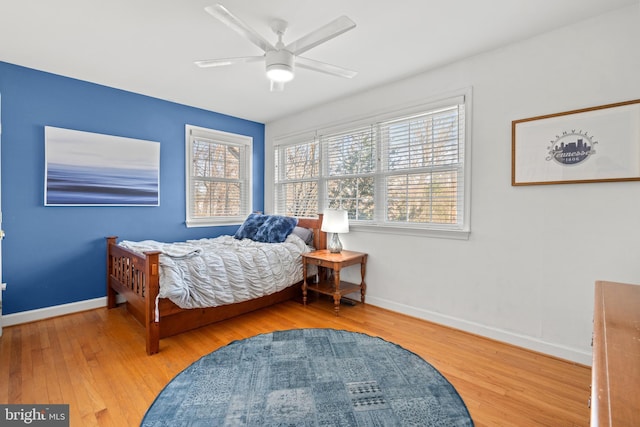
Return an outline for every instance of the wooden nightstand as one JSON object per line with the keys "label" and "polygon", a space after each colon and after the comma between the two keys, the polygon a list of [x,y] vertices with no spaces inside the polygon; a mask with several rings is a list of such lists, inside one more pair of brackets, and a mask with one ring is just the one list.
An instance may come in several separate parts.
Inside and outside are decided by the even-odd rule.
{"label": "wooden nightstand", "polygon": [[[365,303],[366,285],[365,281],[366,265],[368,255],[364,253],[344,250],[339,253],[332,253],[325,249],[302,254],[303,262],[303,275],[304,279],[302,288],[303,292],[303,302],[306,306],[307,300],[307,292],[310,291],[322,294],[333,296],[335,311],[337,317],[339,314],[341,296],[359,291],[361,296],[361,303]],[[361,284],[356,284],[345,282],[340,280],[340,270],[345,267],[356,264],[361,264]],[[307,283],[307,265],[315,265],[333,270],[333,280],[327,280],[327,274],[318,273],[319,283]]]}

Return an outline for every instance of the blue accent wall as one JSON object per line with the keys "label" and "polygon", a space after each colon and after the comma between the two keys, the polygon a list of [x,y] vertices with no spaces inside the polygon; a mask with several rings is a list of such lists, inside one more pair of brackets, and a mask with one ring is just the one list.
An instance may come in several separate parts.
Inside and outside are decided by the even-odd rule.
{"label": "blue accent wall", "polygon": [[[123,239],[172,241],[215,236],[236,232],[237,226],[187,228],[185,224],[185,125],[189,124],[253,137],[253,210],[264,210],[264,124],[259,123],[61,76],[0,62],[0,86],[2,119],[1,168],[3,227],[7,235],[3,242],[2,277],[8,285],[3,297],[3,314],[9,314],[106,296],[106,253],[105,236],[116,235]],[[122,207],[44,206],[44,126],[50,126],[160,142],[160,207]]]}

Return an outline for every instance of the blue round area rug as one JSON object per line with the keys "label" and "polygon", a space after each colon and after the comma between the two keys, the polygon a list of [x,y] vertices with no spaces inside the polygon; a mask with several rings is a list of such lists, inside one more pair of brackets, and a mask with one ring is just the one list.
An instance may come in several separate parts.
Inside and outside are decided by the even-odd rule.
{"label": "blue round area rug", "polygon": [[143,418],[142,426],[343,426],[431,426],[444,427],[473,426],[467,407],[453,386],[431,365],[415,354],[383,339],[359,333],[329,329],[297,329],[264,334],[234,342],[199,359],[175,377],[159,394]]}

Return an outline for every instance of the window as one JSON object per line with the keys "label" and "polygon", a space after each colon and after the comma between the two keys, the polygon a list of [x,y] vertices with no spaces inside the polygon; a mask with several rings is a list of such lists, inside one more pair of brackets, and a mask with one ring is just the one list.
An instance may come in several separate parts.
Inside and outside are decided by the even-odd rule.
{"label": "window", "polygon": [[315,140],[311,140],[284,146],[277,146],[275,158],[276,190],[276,212],[284,215],[302,217],[313,217],[317,215],[319,207],[318,193],[319,175],[319,143]]}
{"label": "window", "polygon": [[376,134],[373,126],[362,129],[355,129],[349,132],[325,136],[321,138],[324,150],[326,185],[326,207],[347,209],[350,220],[374,220],[376,166],[378,156],[376,146]]}
{"label": "window", "polygon": [[400,228],[460,232],[468,232],[468,204],[466,198],[468,190],[465,180],[468,165],[465,159],[466,95],[440,102],[342,126],[339,131],[319,131],[306,141],[292,141],[275,145],[275,204],[278,214],[313,216],[325,208],[340,208],[348,210],[351,225],[370,226],[396,230]]}
{"label": "window", "polygon": [[186,125],[186,198],[187,226],[205,226],[242,223],[251,210],[251,167],[252,137],[234,134]]}

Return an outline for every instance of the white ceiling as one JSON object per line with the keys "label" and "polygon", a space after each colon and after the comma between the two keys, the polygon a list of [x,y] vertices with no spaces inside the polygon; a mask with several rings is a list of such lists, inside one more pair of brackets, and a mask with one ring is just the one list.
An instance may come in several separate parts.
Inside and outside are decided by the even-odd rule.
{"label": "white ceiling", "polygon": [[[638,2],[630,0],[402,0],[394,2],[387,0],[77,0],[0,0],[0,61],[16,64],[264,123],[313,106],[428,70],[456,60],[520,40]],[[290,42],[344,14],[357,23],[356,28],[305,53],[306,57],[358,71],[358,75],[350,80],[297,68],[295,79],[286,85],[284,92],[270,92],[262,63],[246,63],[223,68],[197,68],[193,60],[263,54],[258,48],[204,11],[205,7],[218,1],[275,44],[276,38],[268,25],[274,17],[290,22],[283,43]]]}

